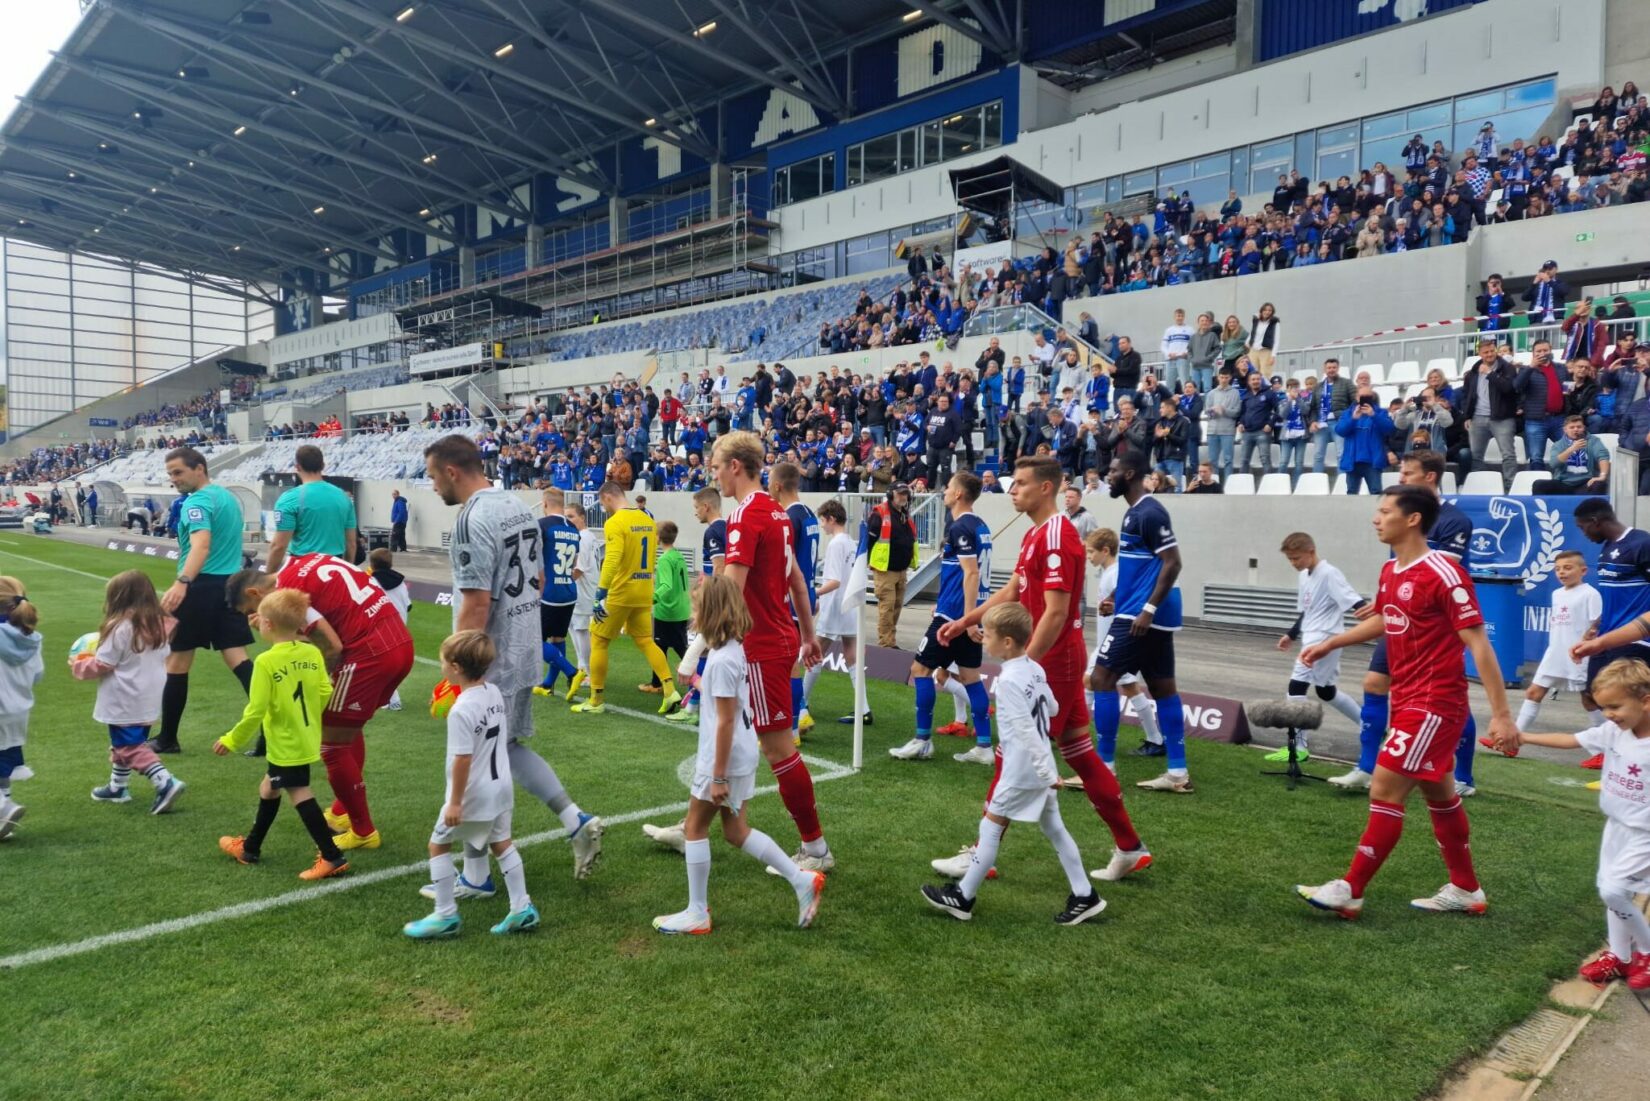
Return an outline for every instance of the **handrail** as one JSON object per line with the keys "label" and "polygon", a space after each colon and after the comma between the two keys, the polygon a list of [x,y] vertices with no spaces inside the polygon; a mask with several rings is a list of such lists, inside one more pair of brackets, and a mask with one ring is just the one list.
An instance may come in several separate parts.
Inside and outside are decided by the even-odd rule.
{"label": "handrail", "polygon": [[1097,360],[1109,367],[1113,364],[1110,357],[1082,338],[1073,330],[1033,304],[1023,303],[979,311],[964,324],[963,336],[994,335],[1031,329],[1051,331],[1066,328],[1068,338],[1084,353],[1087,364]]}

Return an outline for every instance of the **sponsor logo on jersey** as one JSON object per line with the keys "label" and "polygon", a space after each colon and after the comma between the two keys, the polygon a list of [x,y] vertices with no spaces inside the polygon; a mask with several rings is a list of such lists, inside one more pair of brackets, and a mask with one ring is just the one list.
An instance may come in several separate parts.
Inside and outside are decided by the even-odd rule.
{"label": "sponsor logo on jersey", "polygon": [[1385,626],[1385,630],[1389,633],[1402,633],[1408,630],[1410,623],[1407,613],[1391,604],[1383,606],[1382,611]]}

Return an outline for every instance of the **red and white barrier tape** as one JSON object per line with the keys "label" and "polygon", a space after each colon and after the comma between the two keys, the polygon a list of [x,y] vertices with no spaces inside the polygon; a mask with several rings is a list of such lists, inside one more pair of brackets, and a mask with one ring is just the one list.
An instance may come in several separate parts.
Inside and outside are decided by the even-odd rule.
{"label": "red and white barrier tape", "polygon": [[[1420,323],[1381,330],[1355,337],[1309,346],[1302,350],[1309,351],[1333,347],[1340,347],[1373,339],[1384,336],[1416,331],[1460,325],[1474,324],[1491,319],[1487,316],[1475,316]],[[1502,333],[1509,329],[1513,314],[1504,314],[1499,317],[1505,324]]]}

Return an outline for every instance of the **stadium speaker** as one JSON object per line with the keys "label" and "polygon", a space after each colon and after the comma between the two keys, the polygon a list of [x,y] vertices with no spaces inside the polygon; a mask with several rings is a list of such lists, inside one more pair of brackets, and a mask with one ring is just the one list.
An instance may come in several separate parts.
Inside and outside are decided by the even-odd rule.
{"label": "stadium speaker", "polygon": [[1323,716],[1322,706],[1317,701],[1297,698],[1255,701],[1246,705],[1246,715],[1251,724],[1287,731],[1287,767],[1283,770],[1263,770],[1262,775],[1280,775],[1286,777],[1288,790],[1293,790],[1301,780],[1322,781],[1326,778],[1305,773],[1301,770],[1298,755],[1298,742],[1301,731],[1319,729]]}

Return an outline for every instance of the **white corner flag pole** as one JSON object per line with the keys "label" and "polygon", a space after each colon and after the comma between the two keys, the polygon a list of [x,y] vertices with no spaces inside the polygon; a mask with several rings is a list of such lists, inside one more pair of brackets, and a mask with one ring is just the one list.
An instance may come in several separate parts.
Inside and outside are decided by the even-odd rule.
{"label": "white corner flag pole", "polygon": [[[861,700],[862,692],[861,686],[865,684],[866,655],[867,645],[865,630],[865,603],[862,597],[856,611],[858,634],[855,640],[855,657],[851,675],[851,691],[854,712],[852,766],[857,771],[863,767],[864,732],[864,707]],[[868,692],[864,692],[864,703],[868,705]]]}

